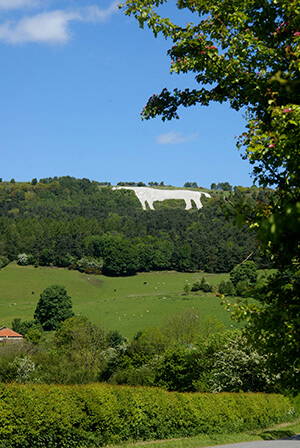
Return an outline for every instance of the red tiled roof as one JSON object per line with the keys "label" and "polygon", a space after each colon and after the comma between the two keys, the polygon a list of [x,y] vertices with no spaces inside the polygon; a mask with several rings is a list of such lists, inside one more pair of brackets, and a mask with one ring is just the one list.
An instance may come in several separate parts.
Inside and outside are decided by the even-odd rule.
{"label": "red tiled roof", "polygon": [[23,337],[22,335],[8,328],[4,328],[0,329],[0,337]]}

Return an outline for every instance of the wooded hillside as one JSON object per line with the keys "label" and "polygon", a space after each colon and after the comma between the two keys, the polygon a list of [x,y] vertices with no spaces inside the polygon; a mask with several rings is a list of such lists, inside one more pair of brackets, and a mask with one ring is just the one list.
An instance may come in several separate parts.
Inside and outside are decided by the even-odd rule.
{"label": "wooded hillside", "polygon": [[184,208],[184,201],[165,201],[157,204],[155,211],[143,210],[133,191],[124,190],[113,191],[110,186],[86,179],[78,179],[67,177],[42,179],[38,182],[0,182],[0,255],[3,266],[7,260],[17,259],[20,264],[67,266],[90,272],[103,272],[110,275],[126,275],[141,271],[174,269],[181,271],[204,270],[208,272],[227,272],[249,256],[261,266],[266,266],[266,260],[261,258],[256,242],[255,232],[236,225],[232,204],[239,202],[247,203],[249,209],[258,207],[260,203],[267,201],[271,191],[255,188],[235,188],[233,192],[223,191],[211,191],[212,199],[204,199],[204,208],[200,210],[194,209],[187,212]]}

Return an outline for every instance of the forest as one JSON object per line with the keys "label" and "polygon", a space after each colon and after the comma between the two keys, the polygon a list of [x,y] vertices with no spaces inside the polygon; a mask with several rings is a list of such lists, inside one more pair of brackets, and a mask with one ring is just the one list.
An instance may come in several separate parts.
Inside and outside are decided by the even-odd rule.
{"label": "forest", "polygon": [[231,192],[226,188],[222,191],[222,183],[217,184],[219,189],[212,190],[212,199],[205,199],[203,210],[194,209],[187,213],[184,209],[184,202],[173,200],[157,203],[155,211],[148,210],[143,211],[133,191],[119,190],[113,191],[110,186],[93,181],[64,176],[19,183],[13,182],[0,182],[0,263],[3,267],[8,262],[14,260],[23,265],[68,267],[90,273],[102,273],[115,276],[155,270],[175,270],[187,272],[201,270],[208,272],[229,272],[234,266],[248,258],[256,262],[259,267],[271,267],[270,260],[261,254],[254,230],[239,225],[235,211],[238,204],[246,206],[250,214],[268,203],[272,194],[271,189],[235,187]]}

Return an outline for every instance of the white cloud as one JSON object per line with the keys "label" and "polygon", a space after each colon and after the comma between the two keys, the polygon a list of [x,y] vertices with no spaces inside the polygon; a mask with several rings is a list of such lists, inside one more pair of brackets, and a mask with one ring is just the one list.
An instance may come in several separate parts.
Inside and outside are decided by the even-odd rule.
{"label": "white cloud", "polygon": [[[113,2],[107,9],[101,9],[96,6],[91,6],[73,11],[61,10],[51,11],[21,18],[19,21],[8,21],[0,25],[0,40],[14,44],[26,42],[63,43],[67,42],[71,38],[70,25],[71,21],[92,22],[102,22],[106,20],[117,11],[117,2]],[[16,2],[18,0],[10,0]],[[23,0],[23,4],[26,2]]]}
{"label": "white cloud", "polygon": [[26,17],[15,23],[9,22],[0,25],[0,39],[10,43],[33,42],[44,42],[55,43],[66,42],[70,37],[70,33],[68,27],[70,21],[75,20],[79,20],[80,16],[76,13],[71,13],[58,10],[39,14],[30,17]]}
{"label": "white cloud", "polygon": [[172,131],[168,133],[162,134],[157,137],[157,143],[160,144],[164,145],[173,144],[177,144],[184,143],[195,140],[197,138],[197,134],[194,134],[184,135],[180,133]]}
{"label": "white cloud", "polygon": [[29,7],[34,6],[37,4],[37,0],[0,0],[0,10],[9,10],[21,8],[25,7]]}

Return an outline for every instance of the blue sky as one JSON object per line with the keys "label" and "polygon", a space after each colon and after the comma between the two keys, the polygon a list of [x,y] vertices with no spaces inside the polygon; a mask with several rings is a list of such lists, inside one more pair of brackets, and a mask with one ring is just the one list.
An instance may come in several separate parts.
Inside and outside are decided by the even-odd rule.
{"label": "blue sky", "polygon": [[[169,58],[165,54],[171,43],[161,38],[155,39],[149,30],[140,30],[134,19],[126,17],[111,0],[0,0],[0,47],[1,69],[0,98],[0,151],[1,155],[0,176],[6,180],[13,178],[19,181],[52,176],[68,175],[115,183],[119,181],[159,181],[180,186],[186,181],[195,181],[206,188],[213,182],[228,181],[234,185],[251,185],[250,166],[242,160],[235,146],[235,138],[245,129],[242,113],[233,111],[226,105],[215,104],[204,108],[196,107],[180,111],[181,119],[163,123],[159,118],[147,121],[141,121],[140,112],[149,96],[165,87],[192,87],[196,84],[191,75],[170,75],[169,70]],[[164,8],[164,13],[183,22],[189,18],[175,9],[174,1]]]}

